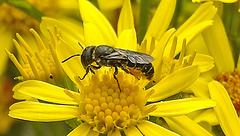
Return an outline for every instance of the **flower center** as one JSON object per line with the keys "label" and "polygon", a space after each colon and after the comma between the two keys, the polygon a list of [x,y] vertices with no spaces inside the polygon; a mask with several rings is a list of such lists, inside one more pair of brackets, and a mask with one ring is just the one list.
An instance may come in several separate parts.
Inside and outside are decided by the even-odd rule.
{"label": "flower center", "polygon": [[[30,16],[18,9],[12,6],[5,3],[4,3],[0,5],[0,12],[1,10],[0,17],[0,23],[5,26],[7,26],[7,28],[15,32],[26,32],[30,29],[28,28],[33,28],[37,29],[39,25],[39,23],[37,20]],[[55,15],[58,9],[58,3],[57,1],[45,0],[41,1],[35,0],[28,0],[30,3],[34,5],[37,9],[41,11],[46,15],[51,16]],[[55,4],[52,4],[53,3]]]}
{"label": "flower center", "polygon": [[218,81],[223,85],[228,92],[238,114],[240,114],[240,72],[238,71],[233,71],[235,72],[226,73],[218,76],[216,79]]}
{"label": "flower center", "polygon": [[154,107],[145,106],[147,102],[148,97],[154,92],[152,91],[145,91],[143,87],[139,86],[143,80],[139,80],[135,77],[120,70],[117,76],[120,86],[120,90],[116,80],[113,77],[113,70],[108,68],[104,71],[102,67],[101,69],[96,71],[96,74],[92,75],[93,76],[89,79],[80,80],[78,78],[77,81],[80,85],[79,87],[81,91],[81,95],[83,99],[79,103],[80,107],[84,107],[80,116],[80,120],[87,122],[92,126],[93,130],[102,133],[107,133],[113,131],[117,129],[121,130],[128,127],[132,125],[136,125],[137,122],[148,115],[148,113],[154,110]]}

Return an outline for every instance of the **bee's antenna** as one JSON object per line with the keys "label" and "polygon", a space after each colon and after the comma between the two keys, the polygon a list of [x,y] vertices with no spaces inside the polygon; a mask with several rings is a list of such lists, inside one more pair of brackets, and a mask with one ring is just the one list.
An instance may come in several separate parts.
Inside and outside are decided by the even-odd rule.
{"label": "bee's antenna", "polygon": [[78,44],[83,48],[81,49],[85,49],[81,43],[79,41]]}
{"label": "bee's antenna", "polygon": [[74,55],[73,55],[62,61],[62,63],[63,63],[72,58],[76,56],[80,56],[80,54],[76,54]]}

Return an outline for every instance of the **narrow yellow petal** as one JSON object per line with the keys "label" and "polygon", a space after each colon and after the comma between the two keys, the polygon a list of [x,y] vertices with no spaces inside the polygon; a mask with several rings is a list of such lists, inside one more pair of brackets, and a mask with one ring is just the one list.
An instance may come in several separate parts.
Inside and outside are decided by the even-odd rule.
{"label": "narrow yellow petal", "polygon": [[219,121],[221,127],[226,135],[232,136],[239,135],[240,133],[240,121],[237,114],[235,109],[228,94],[226,90],[220,83],[216,81],[213,81],[209,83],[209,89],[210,95],[213,100],[217,102],[217,106],[213,108],[215,112]]}
{"label": "narrow yellow petal", "polygon": [[85,122],[86,123],[83,123],[81,124],[68,134],[67,136],[81,136],[79,135],[84,136],[88,136],[88,134],[90,130],[91,126]]}
{"label": "narrow yellow petal", "polygon": [[216,106],[216,102],[213,101],[209,99],[195,98],[187,98],[189,99],[184,99],[168,101],[164,102],[162,101],[157,103],[151,104],[157,107],[157,109],[150,113],[150,115],[155,116],[161,117],[170,116],[177,116],[190,113],[191,112],[202,109],[210,108]]}
{"label": "narrow yellow petal", "polygon": [[[21,93],[25,95],[40,99],[45,101],[62,104],[77,104],[74,100],[65,93],[63,88],[58,87],[41,81],[33,80],[28,80],[23,82],[22,82],[13,87],[13,91],[17,93]],[[79,94],[75,92],[71,92],[74,93],[76,95],[78,95]]]}
{"label": "narrow yellow petal", "polygon": [[100,30],[103,38],[104,37],[108,43],[105,44],[110,45],[115,45],[117,40],[117,38],[116,34],[114,30],[108,21],[101,12],[88,1],[84,0],[78,0],[79,4],[80,13],[83,21],[85,23],[89,23],[94,24],[97,28],[101,29]]}
{"label": "narrow yellow petal", "polygon": [[119,48],[126,49],[134,51],[137,51],[137,42],[136,33],[134,28],[130,29],[126,29],[122,31],[118,38],[117,45],[116,47]]}
{"label": "narrow yellow petal", "polygon": [[120,35],[122,31],[126,29],[130,29],[134,28],[134,23],[132,11],[131,5],[131,1],[129,0],[124,0],[123,6],[119,17],[118,24],[117,33],[118,31],[118,36]]}
{"label": "narrow yellow petal", "polygon": [[203,72],[204,72],[208,71],[214,67],[214,59],[210,56],[202,54],[197,54],[195,57],[193,62],[192,65],[198,65],[200,69],[201,74]]}
{"label": "narrow yellow petal", "polygon": [[211,134],[195,122],[189,118],[185,116],[179,116],[175,117],[164,117],[165,120],[172,130],[184,136],[212,136]]}
{"label": "narrow yellow petal", "polygon": [[81,51],[81,47],[78,44],[79,41],[82,45],[84,42],[83,28],[82,24],[73,20],[64,20],[64,22],[62,22],[58,20],[51,18],[47,17],[43,17],[40,26],[41,32],[47,37],[49,37],[49,27],[53,32],[54,28],[55,27],[56,27],[60,30],[61,36],[64,39],[72,46],[76,49],[76,50]]}
{"label": "narrow yellow petal", "polygon": [[202,77],[202,75],[190,86],[189,87],[190,91],[191,89],[192,91],[193,92],[195,96],[203,98],[210,98],[209,92],[208,89],[208,82],[212,80],[212,79],[208,74],[204,74],[210,77],[209,78],[207,77]]}
{"label": "narrow yellow petal", "polygon": [[77,51],[76,50],[62,39],[61,38],[57,45],[56,50],[57,55],[60,62],[61,63],[64,70],[70,79],[75,82],[74,76],[81,76],[81,77],[85,74],[86,70],[83,67],[80,60],[80,56],[78,57],[79,56],[74,57],[67,61],[63,63],[61,62],[63,61],[69,57],[73,55],[80,54],[82,53]]}
{"label": "narrow yellow petal", "polygon": [[61,121],[71,119],[77,117],[79,113],[78,107],[74,106],[68,106],[49,104],[43,104],[43,103],[27,101],[22,101],[24,102],[19,102],[14,104],[10,106],[9,116],[15,118],[32,121],[46,122],[55,121]]}
{"label": "narrow yellow petal", "polygon": [[214,126],[219,125],[219,123],[215,113],[213,109],[205,109],[207,110],[202,110],[198,111],[188,114],[188,118],[189,117],[193,120],[198,123],[203,122],[207,122],[210,124],[208,125]]}
{"label": "narrow yellow petal", "polygon": [[155,93],[147,100],[150,101],[158,101],[168,97],[177,93],[181,91],[185,88],[192,84],[198,77],[200,73],[198,66],[189,66],[175,71],[169,75],[164,78],[154,86],[150,89],[154,89],[155,91]]}
{"label": "narrow yellow petal", "polygon": [[192,52],[196,50],[197,52],[198,53],[207,55],[211,55],[210,54],[207,47],[205,42],[202,36],[202,34],[197,34],[199,35],[195,37],[188,45],[186,49],[186,54],[188,55],[192,53]]}
{"label": "narrow yellow petal", "polygon": [[176,2],[176,0],[162,0],[158,7],[152,20],[149,26],[145,36],[144,39],[149,39],[147,38],[152,37],[156,39],[156,40],[160,40],[160,39],[165,32],[167,30],[172,19],[173,14],[175,10]]}
{"label": "narrow yellow petal", "polygon": [[91,129],[87,135],[88,136],[99,136],[99,133]]}
{"label": "narrow yellow petal", "polygon": [[207,46],[211,55],[214,59],[215,63],[219,73],[232,72],[234,69],[234,62],[232,54],[225,30],[220,18],[217,14],[214,19],[214,24],[203,32],[203,36]]}
{"label": "narrow yellow petal", "polygon": [[101,31],[101,28],[98,28],[95,24],[89,23],[84,23],[84,32],[85,44],[88,45],[109,45],[113,46],[113,44],[109,44],[109,43],[108,39],[105,38]]}
{"label": "narrow yellow petal", "polygon": [[117,129],[116,128],[113,132],[109,133],[108,132],[108,136],[122,136],[119,130]]}
{"label": "narrow yellow petal", "polygon": [[[174,33],[173,37],[176,36],[178,37],[178,46],[177,46],[175,54],[178,54],[181,49],[181,45],[184,39],[186,39],[187,43],[187,44],[198,34],[203,30],[212,24],[212,20],[211,20],[214,16],[216,14],[217,10],[213,5],[212,2],[207,2],[203,4],[202,4],[187,21],[178,29],[177,29],[176,33]],[[171,45],[173,38],[172,39],[166,47],[166,49],[164,53],[164,55],[168,56],[170,52],[171,46]]]}
{"label": "narrow yellow petal", "polygon": [[126,136],[143,136],[139,130],[134,126],[131,126],[126,129],[124,129],[124,132]]}
{"label": "narrow yellow petal", "polygon": [[151,122],[144,120],[143,120],[138,123],[140,124],[137,124],[137,126],[141,132],[145,135],[150,136],[179,136],[179,135],[175,133],[160,126]]}

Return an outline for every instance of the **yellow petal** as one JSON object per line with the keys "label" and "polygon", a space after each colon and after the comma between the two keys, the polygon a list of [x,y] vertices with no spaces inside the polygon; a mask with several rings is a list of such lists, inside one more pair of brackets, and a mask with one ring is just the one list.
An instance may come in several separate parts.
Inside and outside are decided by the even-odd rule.
{"label": "yellow petal", "polygon": [[164,55],[168,56],[170,52],[172,44],[173,39],[176,35],[178,38],[178,42],[175,54],[178,54],[182,47],[183,46],[180,46],[185,38],[187,42],[187,44],[198,34],[203,30],[212,24],[212,20],[211,20],[214,16],[216,14],[217,10],[212,4],[212,2],[207,2],[203,4],[202,4],[187,21],[178,29],[177,30],[174,34],[168,45],[166,47],[166,51],[165,49]]}
{"label": "yellow petal", "polygon": [[205,42],[202,36],[202,34],[200,34],[194,38],[188,45],[186,49],[186,54],[189,55],[193,53],[191,52],[197,51],[197,53],[203,54],[210,55],[210,54],[207,47]]}
{"label": "yellow petal", "polygon": [[221,127],[226,135],[232,136],[239,135],[240,133],[240,121],[237,114],[235,109],[228,94],[226,89],[218,82],[217,81],[213,81],[209,83],[209,89],[210,95],[213,100],[217,102],[217,106],[213,108],[215,112],[219,121]]}
{"label": "yellow petal", "polygon": [[101,43],[104,44],[111,45],[115,45],[117,40],[117,38],[116,34],[114,30],[108,21],[101,12],[88,1],[84,0],[78,0],[79,4],[80,13],[83,21],[84,23],[88,23],[92,24],[98,28],[104,38],[106,39],[107,43]]}
{"label": "yellow petal", "polygon": [[219,123],[215,113],[213,109],[205,109],[207,110],[202,110],[198,111],[188,114],[188,118],[189,117],[193,120],[198,123],[203,122],[208,122],[211,126],[215,126],[220,124]]}
{"label": "yellow petal", "polygon": [[180,92],[181,91],[185,88],[192,84],[198,77],[200,73],[198,66],[189,66],[175,71],[169,75],[164,78],[154,86],[150,89],[154,89],[155,91],[155,93],[147,100],[150,101],[158,101],[163,99]]}
{"label": "yellow petal", "polygon": [[[64,104],[77,104],[74,100],[65,93],[63,88],[58,87],[41,81],[33,80],[29,80],[22,82],[16,85],[13,89],[14,92],[22,93],[22,94],[36,98],[46,101],[55,103]],[[79,95],[79,94],[75,92],[71,92],[74,93],[72,94]]]}
{"label": "yellow petal", "polygon": [[86,71],[82,65],[80,61],[80,56],[78,57],[74,57],[67,61],[63,63],[61,62],[63,61],[69,57],[73,55],[80,54],[82,53],[77,51],[76,50],[62,39],[61,38],[57,45],[56,50],[56,52],[60,62],[61,63],[64,70],[70,79],[75,82],[74,76],[78,76],[82,77],[85,73]]}
{"label": "yellow petal", "polygon": [[9,116],[15,118],[32,121],[46,122],[57,121],[61,121],[71,119],[76,117],[80,114],[79,113],[78,107],[74,106],[55,105],[53,104],[45,104],[37,102],[25,101],[21,102],[19,102],[14,104],[10,106]]}
{"label": "yellow petal", "polygon": [[214,60],[211,56],[202,54],[197,54],[195,57],[192,65],[198,65],[200,69],[201,74],[203,72],[204,72],[208,71],[214,67]]}
{"label": "yellow petal", "polygon": [[47,17],[43,17],[40,26],[41,32],[47,37],[49,37],[49,34],[47,29],[49,28],[53,31],[55,26],[60,30],[61,36],[64,40],[68,41],[69,44],[74,48],[79,51],[81,51],[81,47],[78,44],[78,42],[82,43],[83,45],[84,41],[84,37],[82,24],[73,20],[70,20],[63,22],[60,21],[52,18]]}
{"label": "yellow petal", "polygon": [[88,136],[99,136],[99,133],[91,129],[87,135]]}
{"label": "yellow petal", "polygon": [[79,135],[84,136],[88,136],[88,134],[90,130],[91,126],[87,123],[86,122],[81,124],[68,134],[67,136],[81,136]]}
{"label": "yellow petal", "polygon": [[134,23],[132,11],[131,5],[131,1],[129,0],[124,0],[123,6],[119,17],[118,24],[117,33],[118,31],[118,36],[120,35],[122,31],[126,29],[130,29],[134,28]]}
{"label": "yellow petal", "polygon": [[176,2],[176,0],[162,0],[158,7],[152,20],[149,26],[145,36],[144,39],[149,39],[147,38],[152,37],[156,39],[156,40],[160,40],[160,39],[165,32],[167,30],[172,19],[173,14],[175,10]]}
{"label": "yellow petal", "polygon": [[85,44],[88,45],[109,45],[114,46],[111,44],[109,44],[108,39],[106,39],[102,33],[100,28],[98,28],[95,24],[89,23],[84,23],[84,30]]}
{"label": "yellow petal", "polygon": [[172,130],[184,136],[212,136],[211,134],[195,122],[189,118],[185,116],[179,116],[175,117],[164,117],[165,120]]}
{"label": "yellow petal", "polygon": [[124,130],[125,135],[128,136],[142,136],[141,132],[134,126],[131,126],[125,129]]}
{"label": "yellow petal", "polygon": [[117,9],[121,7],[123,3],[123,0],[97,0],[99,7],[101,11],[106,11],[113,10]]}
{"label": "yellow petal", "polygon": [[190,87],[189,85],[189,89],[193,91],[191,92],[193,92],[195,96],[203,98],[210,98],[208,88],[208,82],[212,80],[212,78],[208,79],[207,77],[202,77],[202,74]]}
{"label": "yellow petal", "polygon": [[145,120],[141,120],[137,126],[141,132],[145,135],[150,136],[160,136],[158,135],[167,136],[179,136],[179,135],[175,133],[160,126],[151,122]]}
{"label": "yellow petal", "polygon": [[215,64],[217,68],[219,73],[230,72],[232,72],[234,69],[234,62],[232,54],[230,47],[224,27],[219,16],[217,14],[214,19],[214,24],[203,32],[203,36],[210,53],[213,58],[214,58]]}
{"label": "yellow petal", "polygon": [[157,107],[157,109],[150,113],[150,115],[155,116],[161,117],[168,116],[177,116],[189,113],[197,110],[209,108],[216,106],[216,102],[213,101],[209,99],[193,98],[187,98],[189,99],[184,99],[168,101],[164,102],[162,101],[157,103],[151,104]]}
{"label": "yellow petal", "polygon": [[117,46],[115,47],[119,48],[126,49],[134,51],[137,51],[137,42],[136,33],[134,28],[130,29],[126,29],[122,31],[119,37],[117,42]]}
{"label": "yellow petal", "polygon": [[106,136],[122,136],[119,130],[117,129],[116,128],[113,132],[107,134],[109,135]]}

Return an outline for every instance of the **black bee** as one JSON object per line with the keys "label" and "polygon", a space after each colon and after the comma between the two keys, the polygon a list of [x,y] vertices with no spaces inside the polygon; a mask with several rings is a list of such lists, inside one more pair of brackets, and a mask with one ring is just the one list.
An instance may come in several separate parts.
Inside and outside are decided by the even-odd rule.
{"label": "black bee", "polygon": [[[89,69],[92,73],[96,73],[92,70],[94,69],[98,69],[102,67],[103,66],[114,67],[115,71],[113,75],[117,82],[120,90],[120,86],[118,80],[116,76],[118,73],[118,68],[120,68],[126,72],[127,73],[129,73],[133,75],[138,79],[142,76],[146,76],[145,77],[150,80],[153,77],[154,73],[154,68],[151,62],[155,59],[150,55],[133,51],[117,48],[112,47],[107,45],[100,45],[98,46],[89,46],[85,48],[84,49],[81,55],[81,62],[86,71],[85,75],[82,78],[78,77],[82,80],[84,79],[89,72]],[[76,56],[80,56],[80,54],[75,54],[62,61],[63,64],[65,62],[71,58]],[[95,66],[94,64],[95,61]]]}

